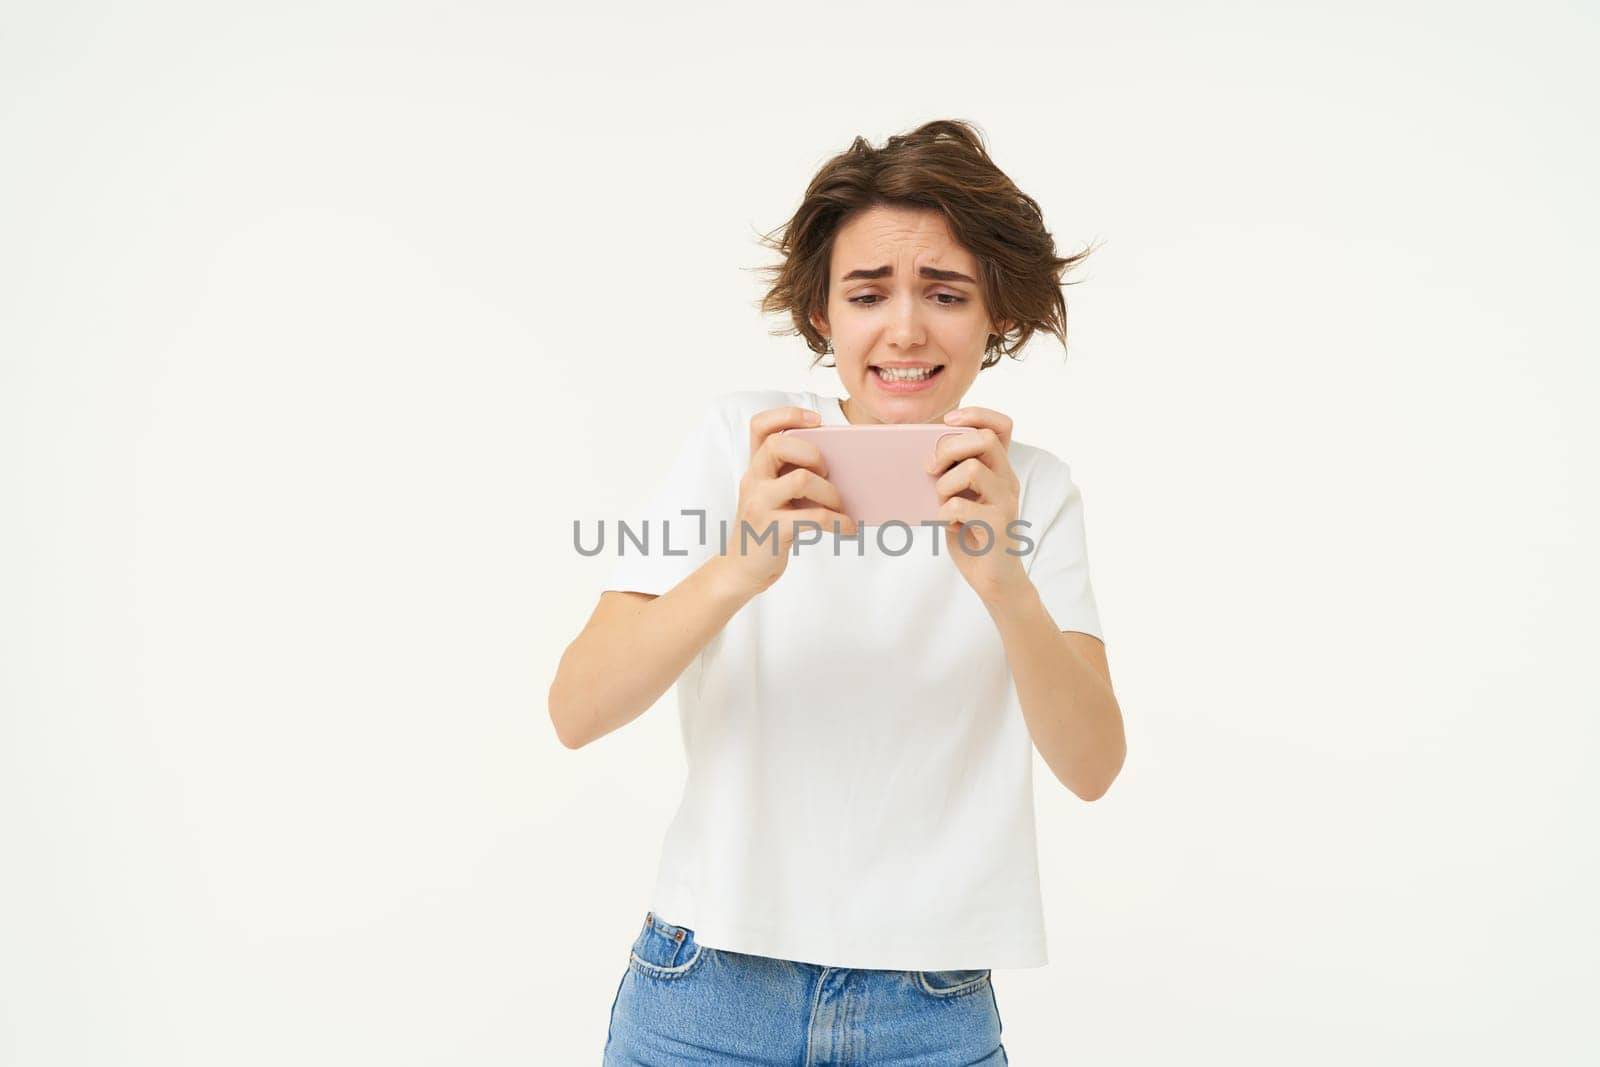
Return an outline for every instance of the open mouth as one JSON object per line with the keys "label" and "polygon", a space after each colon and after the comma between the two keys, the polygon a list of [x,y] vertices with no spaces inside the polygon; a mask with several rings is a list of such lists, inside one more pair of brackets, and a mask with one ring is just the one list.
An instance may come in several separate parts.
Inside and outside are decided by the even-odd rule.
{"label": "open mouth", "polygon": [[898,368],[869,365],[869,371],[879,380],[886,383],[902,383],[913,384],[929,381],[943,371],[943,365],[917,368]]}

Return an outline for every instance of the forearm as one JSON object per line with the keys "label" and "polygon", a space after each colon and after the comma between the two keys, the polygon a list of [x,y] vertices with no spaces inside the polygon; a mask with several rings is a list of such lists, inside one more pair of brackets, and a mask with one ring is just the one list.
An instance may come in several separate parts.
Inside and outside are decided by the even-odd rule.
{"label": "forearm", "polygon": [[1109,682],[1080,654],[1053,621],[1033,585],[1028,582],[1017,594],[987,605],[1001,635],[1026,724],[1034,744],[1058,780],[1085,801],[1102,796],[1120,770],[1127,751],[1121,712]]}
{"label": "forearm", "polygon": [[754,595],[727,567],[728,557],[717,554],[661,596],[637,603],[633,611],[609,616],[602,625],[593,619],[563,653],[549,696],[551,718],[564,745],[576,749],[627,724],[652,706],[737,611]]}

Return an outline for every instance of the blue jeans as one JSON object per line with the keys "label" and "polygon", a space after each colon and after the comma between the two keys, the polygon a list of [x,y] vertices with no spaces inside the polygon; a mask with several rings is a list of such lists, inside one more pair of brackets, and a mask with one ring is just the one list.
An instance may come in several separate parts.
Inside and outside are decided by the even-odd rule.
{"label": "blue jeans", "polygon": [[603,1067],[678,1067],[682,1065],[770,1065],[774,1067],[989,1067],[1010,1062],[1001,1042],[1001,1024],[989,970],[909,971],[834,968],[718,949],[696,943],[694,931],[647,913],[613,1002]]}

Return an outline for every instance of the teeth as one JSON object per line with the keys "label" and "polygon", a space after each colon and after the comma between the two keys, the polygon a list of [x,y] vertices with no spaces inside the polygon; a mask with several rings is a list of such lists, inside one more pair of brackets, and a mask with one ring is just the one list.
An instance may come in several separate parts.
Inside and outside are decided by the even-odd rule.
{"label": "teeth", "polygon": [[893,381],[918,381],[926,379],[933,373],[934,368],[894,369],[881,367],[876,369],[880,376],[886,380]]}

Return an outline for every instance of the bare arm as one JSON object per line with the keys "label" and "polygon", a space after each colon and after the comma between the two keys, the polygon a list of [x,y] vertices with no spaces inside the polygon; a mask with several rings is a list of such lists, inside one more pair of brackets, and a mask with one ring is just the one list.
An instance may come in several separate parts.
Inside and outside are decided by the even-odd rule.
{"label": "bare arm", "polygon": [[1035,746],[1056,778],[1085,802],[1103,797],[1121,770],[1126,757],[1126,741],[1120,707],[1112,687],[1105,647],[1099,637],[1072,631],[1060,631],[1031,584],[1007,599],[986,604],[1003,640],[1025,722]]}
{"label": "bare arm", "polygon": [[549,712],[561,744],[574,750],[627,724],[652,706],[720,630],[756,592],[743,579],[727,570],[728,556],[713,556],[676,586],[661,595],[610,590],[603,593],[587,624],[564,652],[549,692]]}
{"label": "bare arm", "polygon": [[[562,744],[574,750],[627,724],[651,707],[744,604],[777,581],[786,568],[797,522],[806,521],[856,534],[856,522],[838,512],[838,491],[825,480],[826,467],[816,446],[778,432],[786,427],[812,424],[817,415],[802,408],[784,406],[755,414],[750,425],[750,465],[741,479],[733,530],[746,523],[758,533],[774,525],[777,539],[748,546],[736,533],[730,534],[729,553],[714,555],[662,595],[606,590],[584,628],[564,652],[548,694],[549,715]],[[790,507],[797,498],[820,502],[810,508]]]}
{"label": "bare arm", "polygon": [[[1126,758],[1126,741],[1120,708],[1112,688],[1104,643],[1095,635],[1059,629],[1022,562],[1011,552],[986,551],[976,556],[956,551],[967,535],[961,524],[983,520],[992,530],[1005,529],[1019,516],[1019,480],[1006,452],[1012,428],[1011,418],[991,409],[972,407],[950,412],[945,421],[979,426],[980,434],[942,439],[929,472],[947,469],[936,484],[942,498],[941,515],[952,520],[946,531],[951,557],[983,601],[1002,638],[1022,712],[1033,743],[1056,778],[1086,802],[1102,797],[1120,772]],[[978,501],[963,500],[954,494],[965,488],[978,489]]]}

